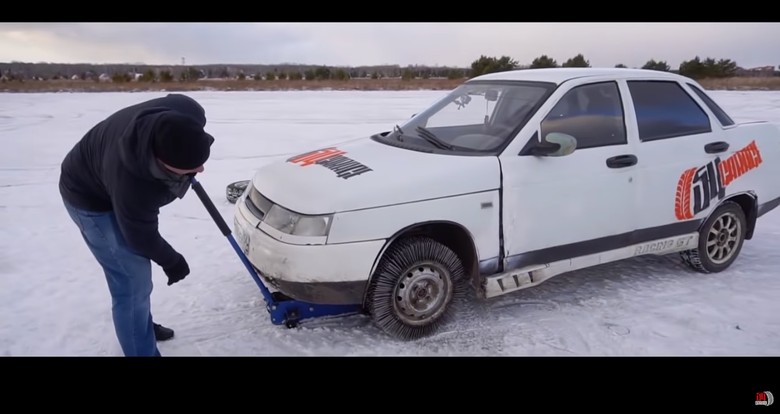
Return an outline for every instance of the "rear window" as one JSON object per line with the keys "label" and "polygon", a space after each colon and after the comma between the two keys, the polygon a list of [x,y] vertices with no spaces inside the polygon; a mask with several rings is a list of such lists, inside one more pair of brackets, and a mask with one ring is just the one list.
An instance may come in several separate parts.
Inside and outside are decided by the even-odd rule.
{"label": "rear window", "polygon": [[736,124],[721,107],[711,98],[703,91],[695,85],[688,83],[688,85],[699,97],[716,117],[723,126],[728,126]]}
{"label": "rear window", "polygon": [[709,118],[702,108],[696,103],[691,95],[683,89],[679,83],[668,81],[629,81],[628,84],[636,112],[640,138],[644,142],[659,140],[710,132],[711,128]]}

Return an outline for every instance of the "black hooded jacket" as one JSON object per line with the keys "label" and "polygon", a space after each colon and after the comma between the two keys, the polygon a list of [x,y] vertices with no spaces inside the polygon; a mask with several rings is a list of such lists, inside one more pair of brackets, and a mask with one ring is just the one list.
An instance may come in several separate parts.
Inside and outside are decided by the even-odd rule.
{"label": "black hooded jacket", "polygon": [[152,151],[153,126],[161,112],[173,110],[191,116],[202,126],[206,125],[205,111],[196,101],[182,94],[169,94],[164,97],[146,101],[120,110],[96,125],[75,145],[62,162],[59,189],[64,201],[79,209],[98,212],[113,211],[121,231],[130,248],[139,254],[152,260],[165,269],[171,267],[184,259],[160,235],[158,229],[159,208],[183,196],[189,187],[189,177],[181,177],[168,172],[159,166]]}

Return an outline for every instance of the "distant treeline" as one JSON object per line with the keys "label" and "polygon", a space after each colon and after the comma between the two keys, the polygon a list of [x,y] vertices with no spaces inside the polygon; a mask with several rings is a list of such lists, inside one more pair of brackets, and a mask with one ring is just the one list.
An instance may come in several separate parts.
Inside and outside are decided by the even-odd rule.
{"label": "distant treeline", "polygon": [[[538,56],[529,64],[522,64],[508,56],[490,57],[483,55],[471,63],[470,67],[411,66],[389,65],[348,67],[290,64],[260,65],[241,64],[181,65],[101,64],[26,63],[22,62],[0,63],[0,82],[35,80],[89,80],[120,83],[133,81],[148,82],[190,82],[202,79],[227,79],[268,81],[279,80],[332,80],[401,78],[405,80],[438,78],[455,79],[469,78],[488,73],[520,69],[559,67],[591,67],[590,63],[581,53],[560,63],[547,55]],[[641,68],[678,73],[696,79],[747,76],[780,76],[780,72],[773,66],[746,69],[738,66],[737,62],[730,59],[696,58],[682,62],[678,68],[673,69],[664,61],[648,60]],[[627,67],[619,62],[615,67]]]}
{"label": "distant treeline", "polygon": [[[676,69],[672,69],[666,61],[657,61],[653,59],[648,60],[640,69],[646,69],[678,73],[694,79],[717,78],[725,78],[739,76],[780,76],[780,72],[773,66],[746,69],[738,66],[737,62],[730,59],[716,59],[708,57],[703,60],[698,56],[690,60],[684,61]],[[591,67],[590,63],[581,53],[559,64],[556,60],[546,55],[539,56],[528,65],[522,65],[517,61],[508,56],[503,56],[499,58],[483,56],[472,62],[469,73],[471,77],[489,73],[520,69],[564,67]],[[618,63],[613,67],[620,68],[627,68],[624,64]]]}
{"label": "distant treeline", "polygon": [[355,67],[338,67],[319,65],[301,65],[293,64],[259,65],[242,64],[230,65],[221,64],[203,65],[155,65],[133,64],[77,64],[12,62],[0,64],[0,75],[4,81],[21,80],[96,80],[119,82],[131,81],[162,82],[180,81],[185,82],[201,79],[298,80],[346,80],[356,78],[378,79],[387,78],[440,78],[459,79],[467,76],[468,68],[413,66],[402,68],[398,65],[365,66]]}

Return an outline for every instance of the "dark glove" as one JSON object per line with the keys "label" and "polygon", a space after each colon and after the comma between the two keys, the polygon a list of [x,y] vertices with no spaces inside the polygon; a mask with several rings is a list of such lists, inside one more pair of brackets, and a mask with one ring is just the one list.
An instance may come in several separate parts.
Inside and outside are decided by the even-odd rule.
{"label": "dark glove", "polygon": [[185,278],[190,272],[190,270],[186,261],[183,256],[179,255],[179,259],[172,265],[163,269],[168,278],[168,282],[167,285],[169,286]]}

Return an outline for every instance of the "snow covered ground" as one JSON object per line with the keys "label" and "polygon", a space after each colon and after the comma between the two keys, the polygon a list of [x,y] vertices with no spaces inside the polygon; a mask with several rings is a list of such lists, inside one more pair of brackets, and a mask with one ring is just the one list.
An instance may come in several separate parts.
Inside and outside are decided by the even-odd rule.
{"label": "snow covered ground", "polygon": [[[153,312],[157,321],[176,330],[175,340],[158,344],[163,355],[719,355],[780,355],[780,210],[761,217],[753,240],[747,241],[737,262],[725,273],[705,276],[687,271],[675,256],[640,258],[559,276],[537,287],[487,301],[473,299],[458,320],[437,335],[415,342],[400,342],[383,335],[366,317],[358,316],[309,323],[292,330],[271,324],[258,288],[193,192],[161,210],[161,233],[188,259],[192,272],[185,280],[169,287],[160,268],[154,266]],[[61,159],[86,130],[116,109],[163,93],[63,93],[55,94],[0,94],[0,335],[0,355],[121,355],[111,323],[110,300],[103,275],[61,204],[57,183]],[[254,169],[268,162],[321,146],[345,142],[390,129],[444,94],[440,91],[368,92],[317,91],[282,92],[198,92],[189,94],[203,103],[209,120],[207,128],[217,139],[200,180],[228,223],[232,223],[233,206],[225,200],[225,184],[250,177]],[[740,121],[765,119],[780,123],[780,92],[714,92],[714,97]]]}

